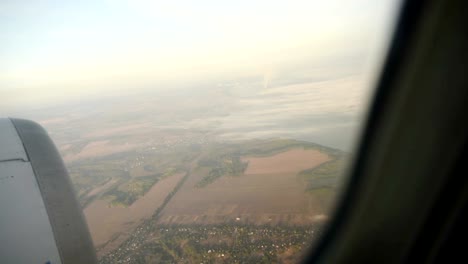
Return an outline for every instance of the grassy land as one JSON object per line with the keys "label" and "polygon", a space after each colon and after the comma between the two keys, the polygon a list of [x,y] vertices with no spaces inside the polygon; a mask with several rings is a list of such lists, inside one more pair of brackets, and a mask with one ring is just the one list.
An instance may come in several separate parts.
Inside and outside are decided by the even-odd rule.
{"label": "grassy land", "polygon": [[116,183],[125,181],[129,178],[128,173],[124,169],[119,167],[117,163],[109,161],[99,161],[92,163],[75,163],[68,166],[69,173],[81,206],[84,207],[99,195],[89,195],[95,187],[101,186],[108,182],[111,179],[117,179]]}
{"label": "grassy land", "polygon": [[337,157],[314,168],[303,171],[298,174],[302,177],[308,182],[307,191],[311,192],[318,189],[335,189],[343,176],[346,164],[349,157],[343,154]]}
{"label": "grassy land", "polygon": [[209,171],[207,175],[202,178],[195,186],[199,188],[204,187],[209,184],[213,182],[220,177],[227,175],[230,176],[238,176],[243,174],[248,165],[246,162],[242,162],[239,156],[231,156],[233,157],[228,157],[209,159],[204,159],[198,162],[199,167],[208,167]]}
{"label": "grassy land", "polygon": [[317,144],[309,142],[297,140],[287,139],[271,139],[269,140],[258,140],[250,141],[242,145],[241,155],[256,156],[269,156],[294,148],[314,149],[333,157],[340,155],[343,153],[342,151]]}
{"label": "grassy land", "polygon": [[[121,153],[117,153],[91,159],[78,160],[67,164],[70,176],[81,205],[83,208],[96,199],[106,199],[113,206],[128,206],[146,193],[157,181],[170,176],[176,173],[185,171],[187,166],[201,151],[193,146],[186,146],[184,147],[175,147],[168,149],[142,149],[138,151],[129,151]],[[111,179],[114,183],[100,190],[95,188],[103,186]]]}
{"label": "grassy land", "polygon": [[308,142],[288,139],[272,139],[268,140],[254,140],[243,142],[216,144],[210,146],[204,158],[198,162],[199,168],[203,168],[208,173],[195,186],[199,188],[205,187],[223,176],[239,176],[243,174],[248,165],[246,162],[242,162],[240,156],[251,156],[264,157],[272,155],[295,148],[300,148],[317,150],[330,156],[332,160],[314,169],[301,172],[301,176],[304,176],[310,184],[310,189],[313,189],[315,185],[319,187],[334,186],[343,168],[346,154],[339,150],[322,146],[317,144]]}
{"label": "grassy land", "polygon": [[160,174],[136,178],[129,181],[121,185],[112,188],[103,194],[103,198],[108,199],[112,206],[130,206],[134,202],[141,197],[159,180],[161,176]]}

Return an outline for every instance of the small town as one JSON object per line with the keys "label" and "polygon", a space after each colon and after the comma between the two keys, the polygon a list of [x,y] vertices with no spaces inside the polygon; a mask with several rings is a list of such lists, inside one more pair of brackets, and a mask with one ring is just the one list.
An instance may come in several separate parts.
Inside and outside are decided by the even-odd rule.
{"label": "small town", "polygon": [[[100,260],[100,263],[145,263],[149,262],[168,263],[283,263],[296,262],[303,256],[302,252],[310,247],[312,240],[322,232],[322,227],[318,226],[297,227],[289,226],[266,226],[244,225],[233,225],[229,224],[202,226],[166,226],[158,225],[153,219],[140,226],[131,237],[117,249]],[[200,262],[192,262],[195,260]]]}

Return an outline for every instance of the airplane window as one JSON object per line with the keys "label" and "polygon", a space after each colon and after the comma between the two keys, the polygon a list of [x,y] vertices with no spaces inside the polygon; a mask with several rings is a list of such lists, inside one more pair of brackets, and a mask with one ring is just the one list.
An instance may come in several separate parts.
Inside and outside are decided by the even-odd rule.
{"label": "airplane window", "polygon": [[341,188],[347,182],[343,172],[353,153],[372,87],[385,54],[399,2],[395,0],[305,1],[184,1],[109,0],[105,1],[3,1],[0,5],[0,86],[2,115],[36,120],[49,132],[65,162],[87,222],[100,263],[297,263],[326,227]]}

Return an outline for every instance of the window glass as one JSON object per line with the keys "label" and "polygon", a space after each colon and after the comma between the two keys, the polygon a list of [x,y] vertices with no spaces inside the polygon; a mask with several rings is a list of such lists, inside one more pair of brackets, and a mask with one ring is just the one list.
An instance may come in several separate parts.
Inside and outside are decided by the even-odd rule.
{"label": "window glass", "polygon": [[397,0],[303,1],[182,1],[108,0],[101,1],[1,1],[0,6],[0,110],[3,115],[35,120],[47,129],[64,159],[88,224],[100,263],[294,263],[300,261],[305,251],[319,237],[330,218],[341,187],[346,181],[343,172],[352,154],[370,95],[385,54],[398,4]]}

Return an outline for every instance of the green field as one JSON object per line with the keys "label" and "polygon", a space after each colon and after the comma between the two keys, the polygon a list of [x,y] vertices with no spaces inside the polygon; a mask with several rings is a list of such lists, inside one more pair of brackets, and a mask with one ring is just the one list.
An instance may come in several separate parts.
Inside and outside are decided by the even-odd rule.
{"label": "green field", "polygon": [[339,183],[343,178],[344,171],[346,167],[347,162],[349,158],[348,156],[343,154],[314,168],[300,172],[299,176],[304,178],[308,182],[307,189],[309,191],[313,191],[317,189],[324,189],[328,188],[331,189],[335,189]]}
{"label": "green field", "polygon": [[159,174],[154,175],[136,178],[128,181],[123,184],[116,186],[104,193],[102,197],[110,202],[110,205],[115,206],[129,206],[141,197],[159,180],[162,175]]}

